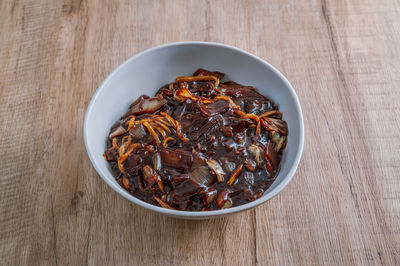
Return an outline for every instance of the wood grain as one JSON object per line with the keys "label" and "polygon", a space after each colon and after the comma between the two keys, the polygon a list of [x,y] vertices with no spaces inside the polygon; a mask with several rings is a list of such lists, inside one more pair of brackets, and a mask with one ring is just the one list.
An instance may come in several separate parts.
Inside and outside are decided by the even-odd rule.
{"label": "wood grain", "polygon": [[[400,265],[400,89],[400,3],[390,0],[318,1],[314,0],[252,1],[77,1],[14,0],[0,3],[0,265],[299,265]],[[112,191],[99,177],[91,165],[84,147],[82,132],[84,112],[96,88],[113,69],[129,57],[145,49],[164,43],[184,40],[217,41],[237,46],[266,59],[286,75],[298,93],[303,108],[306,132],[305,148],[300,166],[294,179],[285,190],[272,200],[253,210],[228,217],[206,221],[183,221],[156,215],[133,205]]]}

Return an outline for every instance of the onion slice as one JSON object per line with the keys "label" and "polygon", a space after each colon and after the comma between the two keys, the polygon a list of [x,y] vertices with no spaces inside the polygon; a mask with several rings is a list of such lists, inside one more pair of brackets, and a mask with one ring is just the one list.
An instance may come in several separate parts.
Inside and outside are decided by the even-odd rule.
{"label": "onion slice", "polygon": [[213,170],[217,177],[217,179],[219,183],[223,182],[225,174],[222,167],[221,166],[216,160],[211,159],[207,159],[206,162],[209,167]]}

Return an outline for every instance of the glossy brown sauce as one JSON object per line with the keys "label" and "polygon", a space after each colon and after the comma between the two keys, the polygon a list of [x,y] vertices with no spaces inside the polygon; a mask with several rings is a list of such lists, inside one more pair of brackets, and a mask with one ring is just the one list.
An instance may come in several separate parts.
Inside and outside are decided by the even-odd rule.
{"label": "glossy brown sauce", "polygon": [[129,111],[111,128],[104,156],[110,163],[117,182],[134,196],[146,202],[166,208],[195,211],[220,209],[244,204],[261,197],[273,182],[278,171],[288,132],[287,126],[275,104],[251,87],[238,84],[232,81],[222,82],[224,74],[200,69],[190,77],[178,77],[175,82],[162,87],[153,98],[143,95],[131,104]]}

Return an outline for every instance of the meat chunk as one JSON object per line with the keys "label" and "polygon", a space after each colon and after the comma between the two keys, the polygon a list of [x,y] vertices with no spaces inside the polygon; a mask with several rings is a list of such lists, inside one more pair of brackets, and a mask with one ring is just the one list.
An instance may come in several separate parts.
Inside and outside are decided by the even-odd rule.
{"label": "meat chunk", "polygon": [[223,114],[227,112],[231,107],[229,103],[226,101],[216,101],[216,102],[209,104],[207,104],[199,103],[199,108],[202,113],[206,116],[214,116],[218,114]]}
{"label": "meat chunk", "polygon": [[134,154],[130,154],[126,160],[124,161],[122,165],[125,171],[130,174],[132,175],[135,174],[141,162],[141,159],[139,155]]}
{"label": "meat chunk", "polygon": [[112,147],[105,150],[104,155],[106,160],[109,161],[116,161],[117,157],[115,149]]}
{"label": "meat chunk", "polygon": [[226,94],[231,97],[234,102],[243,108],[246,113],[253,113],[257,115],[269,110],[273,109],[274,105],[269,99],[261,95],[253,89],[248,87],[237,87],[226,90]]}
{"label": "meat chunk", "polygon": [[213,133],[213,131],[223,124],[223,119],[221,115],[215,115],[217,116],[210,117],[203,120],[203,123],[199,123],[201,126],[197,128],[193,128],[193,129],[189,134],[190,138],[194,141],[196,141],[200,139],[201,138],[206,138]]}

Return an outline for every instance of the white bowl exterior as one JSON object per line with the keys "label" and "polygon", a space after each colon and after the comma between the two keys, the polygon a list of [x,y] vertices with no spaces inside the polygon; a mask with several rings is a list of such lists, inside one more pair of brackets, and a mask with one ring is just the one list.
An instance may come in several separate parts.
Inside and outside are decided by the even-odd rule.
{"label": "white bowl exterior", "polygon": [[[293,176],[299,163],[302,152],[304,140],[304,128],[301,108],[296,93],[290,84],[282,74],[269,64],[263,60],[240,49],[223,44],[206,42],[182,42],[168,44],[149,49],[131,58],[121,65],[111,73],[99,88],[93,97],[87,109],[84,125],[84,136],[86,148],[91,161],[97,171],[107,184],[124,197],[142,207],[171,216],[189,219],[204,219],[242,211],[256,206],[271,198],[281,191],[289,182]],[[111,126],[128,110],[128,106],[139,96],[143,94],[153,96],[158,88],[174,80],[177,76],[190,75],[198,68],[202,68],[219,71],[227,74],[227,79],[243,84],[254,86],[262,94],[268,97],[278,104],[283,115],[283,119],[287,121],[289,129],[288,142],[282,159],[280,171],[272,185],[261,198],[253,202],[228,209],[204,212],[196,212],[169,210],[143,202],[126,192],[115,180],[108,164],[104,159],[102,155],[106,147],[106,140]]]}

